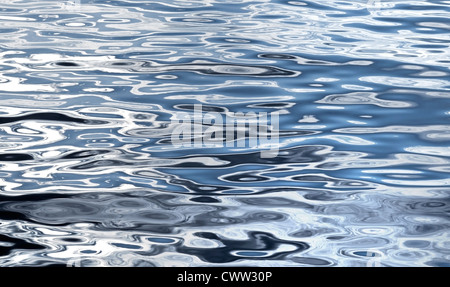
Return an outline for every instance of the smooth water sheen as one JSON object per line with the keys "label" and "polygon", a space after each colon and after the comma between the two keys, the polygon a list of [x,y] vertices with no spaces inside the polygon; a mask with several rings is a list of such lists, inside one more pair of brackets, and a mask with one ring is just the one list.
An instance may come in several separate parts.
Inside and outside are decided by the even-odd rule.
{"label": "smooth water sheen", "polygon": [[[38,266],[57,265],[94,266],[450,266],[450,144],[450,1],[316,0],[230,0],[144,1],[140,0],[80,1],[0,0],[0,266]],[[276,158],[261,158],[259,148],[208,147],[175,147],[170,140],[175,112],[188,112],[201,103],[206,110],[221,112],[280,112],[280,152]]]}

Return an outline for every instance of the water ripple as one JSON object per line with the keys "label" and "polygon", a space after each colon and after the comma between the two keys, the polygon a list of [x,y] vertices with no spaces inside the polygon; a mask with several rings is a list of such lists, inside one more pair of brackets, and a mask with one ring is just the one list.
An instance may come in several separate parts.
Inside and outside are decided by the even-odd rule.
{"label": "water ripple", "polygon": [[[449,266],[449,141],[450,54],[448,34],[450,13],[449,1],[272,1],[264,0],[220,1],[78,1],[0,1],[0,252],[0,266]],[[246,115],[278,115],[279,123],[276,157],[262,157],[265,145],[234,146],[251,132],[245,129],[235,131],[234,124],[214,125],[212,121],[179,121],[194,115],[201,103],[201,115],[237,119]],[[188,137],[207,143],[203,146],[175,146],[173,132],[190,128],[191,122],[202,132]],[[218,134],[232,131],[237,137],[215,140],[205,132],[211,129]],[[268,136],[274,129],[274,122],[263,125],[258,134]]]}

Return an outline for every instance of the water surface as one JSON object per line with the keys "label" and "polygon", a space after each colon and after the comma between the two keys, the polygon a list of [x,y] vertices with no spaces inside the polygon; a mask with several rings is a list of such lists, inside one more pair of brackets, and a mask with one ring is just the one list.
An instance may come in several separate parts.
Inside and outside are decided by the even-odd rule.
{"label": "water surface", "polygon": [[[39,266],[56,265],[99,266],[450,266],[449,214],[450,68],[450,2],[446,1],[283,1],[279,0],[101,1],[11,1],[0,1],[0,266]],[[177,126],[173,115],[180,111],[191,113],[200,103],[206,111],[225,113],[280,113],[279,156],[261,159],[259,147],[177,147],[171,144],[171,134]]]}

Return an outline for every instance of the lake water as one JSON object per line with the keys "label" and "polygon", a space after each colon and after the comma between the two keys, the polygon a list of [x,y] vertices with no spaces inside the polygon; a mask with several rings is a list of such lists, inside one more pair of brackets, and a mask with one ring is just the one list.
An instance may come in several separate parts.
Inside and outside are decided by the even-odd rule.
{"label": "lake water", "polygon": [[[450,266],[450,144],[450,1],[363,0],[359,1],[204,0],[174,1],[62,1],[0,0],[0,266],[433,266]],[[243,131],[229,123],[236,118],[254,119],[275,117],[258,126],[278,135],[269,145],[260,140],[239,145],[236,140],[207,139],[205,129],[212,128],[218,133],[231,130],[231,136]],[[201,139],[197,144],[175,144],[174,134],[197,128],[201,133],[183,134],[185,139]],[[250,140],[246,126],[239,139]],[[224,125],[215,125],[220,116]]]}

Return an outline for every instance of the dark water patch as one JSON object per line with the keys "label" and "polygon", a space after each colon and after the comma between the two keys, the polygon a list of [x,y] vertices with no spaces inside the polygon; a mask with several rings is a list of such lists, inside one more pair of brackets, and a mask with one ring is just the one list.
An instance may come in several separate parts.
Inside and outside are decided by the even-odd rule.
{"label": "dark water patch", "polygon": [[105,150],[86,150],[84,151],[79,151],[68,154],[61,158],[65,159],[69,159],[86,158],[95,156],[108,153],[111,151]]}
{"label": "dark water patch", "polygon": [[23,194],[14,196],[6,195],[1,195],[0,193],[0,205],[4,203],[11,202],[26,202],[24,201],[37,202],[51,199],[60,198],[69,198],[73,195],[69,194],[51,193],[50,193],[39,193],[35,194]]}
{"label": "dark water patch", "polygon": [[123,61],[121,62],[116,62],[110,63],[110,65],[115,66],[132,66],[136,64],[133,62],[127,62]]}
{"label": "dark water patch", "polygon": [[201,197],[195,197],[190,199],[190,201],[201,203],[220,203],[220,200],[213,197],[203,196],[199,196]]}
{"label": "dark water patch", "polygon": [[75,243],[80,243],[85,241],[81,238],[68,237],[64,237],[64,238],[59,239],[66,242]]}
{"label": "dark water patch", "polygon": [[326,238],[328,239],[327,240],[337,241],[346,239],[348,237],[342,236],[330,236]]}
{"label": "dark water patch", "polygon": [[419,240],[408,240],[404,242],[403,245],[410,248],[426,248],[430,246],[430,242],[429,241]]}
{"label": "dark water patch", "polygon": [[4,256],[7,255],[16,250],[40,250],[45,249],[45,247],[34,243],[30,243],[25,240],[12,237],[1,234],[0,235],[0,256]]}
{"label": "dark water patch", "polygon": [[448,228],[449,226],[434,224],[422,224],[418,225],[415,225],[408,228],[410,230],[408,230],[410,234],[421,235],[426,235],[435,234],[442,230],[444,230]]}
{"label": "dark water patch", "polygon": [[80,66],[79,64],[72,62],[57,62],[54,64],[58,66],[69,67],[76,67]]}
{"label": "dark water patch", "polygon": [[0,124],[5,124],[12,123],[20,121],[29,121],[33,120],[40,121],[44,121],[67,122],[77,123],[90,124],[106,124],[107,122],[99,120],[91,120],[79,118],[72,117],[64,114],[56,113],[45,112],[43,113],[37,113],[29,114],[21,116],[13,117],[0,117]]}
{"label": "dark water patch", "polygon": [[31,155],[27,154],[21,154],[13,153],[11,154],[0,154],[0,161],[25,161],[32,160],[35,158]]}
{"label": "dark water patch", "polygon": [[9,211],[5,210],[1,210],[0,213],[0,219],[5,220],[10,220],[14,221],[21,220],[25,221],[28,220],[28,216],[19,212]]}
{"label": "dark water patch", "polygon": [[[194,255],[206,262],[223,263],[231,262],[246,258],[255,258],[252,256],[239,256],[233,255],[233,253],[245,250],[248,252],[254,252],[273,251],[272,255],[263,257],[263,260],[280,259],[292,252],[298,252],[303,251],[309,248],[309,245],[303,242],[286,241],[275,237],[275,236],[269,233],[261,232],[250,232],[248,240],[234,240],[222,238],[213,233],[207,232],[200,232],[195,234],[197,237],[216,241],[221,243],[221,247],[211,248],[206,252],[201,248],[197,248],[182,246],[177,249],[179,252]],[[276,253],[276,249],[282,244],[290,245],[295,247],[295,251],[287,252],[280,251]]]}
{"label": "dark water patch", "polygon": [[157,238],[151,237],[153,238],[147,238],[148,241],[157,243],[168,244],[174,243],[177,242],[173,239],[167,238]]}
{"label": "dark water patch", "polygon": [[181,110],[192,111],[198,111],[207,113],[210,112],[220,113],[224,113],[228,112],[228,110],[222,107],[205,105],[190,105],[182,104],[180,105],[176,105],[174,108]]}

